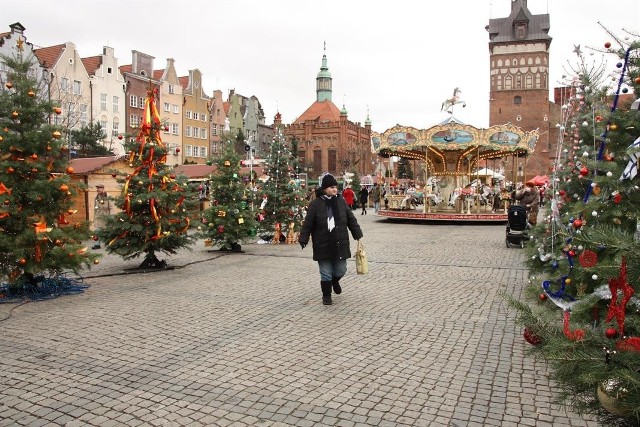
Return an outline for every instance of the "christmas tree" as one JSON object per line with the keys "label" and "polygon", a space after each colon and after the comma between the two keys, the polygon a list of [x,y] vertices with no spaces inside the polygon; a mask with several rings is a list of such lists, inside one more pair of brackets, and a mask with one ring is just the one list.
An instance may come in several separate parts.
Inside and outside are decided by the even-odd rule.
{"label": "christmas tree", "polygon": [[72,169],[69,165],[68,147],[62,142],[60,129],[49,125],[50,114],[61,114],[61,109],[52,105],[46,98],[46,91],[30,74],[30,69],[36,61],[33,57],[25,57],[19,43],[15,57],[2,57],[0,61],[7,72],[0,91],[0,201],[0,274],[9,281],[8,287],[14,295],[19,295],[22,291],[30,293],[57,280],[63,280],[59,274],[66,270],[78,271],[84,267],[90,267],[96,256],[88,253],[83,241],[89,240],[90,234],[87,222],[71,222],[68,217],[73,213],[72,202],[75,196],[85,188],[81,182],[71,180]]}
{"label": "christmas tree", "polygon": [[122,187],[121,194],[115,198],[116,205],[122,209],[117,214],[104,218],[105,226],[96,232],[100,239],[107,243],[106,251],[119,255],[126,259],[136,258],[143,254],[145,258],[139,268],[162,268],[166,267],[166,261],[157,259],[156,253],[174,254],[177,250],[188,247],[195,242],[196,235],[187,233],[190,227],[189,211],[197,201],[197,197],[188,185],[184,177],[174,175],[166,164],[168,149],[162,141],[160,133],[165,127],[160,120],[156,106],[156,90],[149,90],[145,102],[143,121],[137,138],[128,141],[125,146],[129,153],[129,165],[135,169],[133,173],[117,178]]}
{"label": "christmas tree", "polygon": [[532,242],[527,246],[531,275],[524,302],[513,296],[507,297],[518,310],[518,318],[525,327],[524,338],[534,346],[533,351],[546,359],[551,366],[553,378],[559,386],[558,399],[579,412],[594,415],[605,425],[640,425],[640,254],[640,189],[637,172],[640,149],[640,113],[623,102],[623,95],[629,93],[640,94],[640,41],[626,42],[610,34],[618,44],[617,48],[606,42],[604,52],[618,55],[612,92],[605,84],[607,77],[600,66],[587,64],[578,49],[580,60],[567,91],[568,98],[562,107],[563,117],[552,183],[546,217],[532,231]]}
{"label": "christmas tree", "polygon": [[273,233],[272,243],[278,243],[283,240],[290,244],[295,242],[303,220],[303,209],[306,204],[305,193],[295,172],[298,167],[297,154],[292,150],[290,145],[285,139],[280,129],[277,129],[265,165],[265,173],[269,178],[264,184],[260,193],[262,197],[260,217],[262,218],[260,228],[267,234]]}
{"label": "christmas tree", "polygon": [[206,238],[205,242],[220,246],[220,250],[229,250],[238,253],[241,249],[240,243],[255,233],[256,224],[249,200],[250,190],[243,182],[240,176],[240,157],[232,141],[225,143],[223,151],[216,161],[217,169],[210,177],[210,196],[211,206],[202,213],[203,234]]}

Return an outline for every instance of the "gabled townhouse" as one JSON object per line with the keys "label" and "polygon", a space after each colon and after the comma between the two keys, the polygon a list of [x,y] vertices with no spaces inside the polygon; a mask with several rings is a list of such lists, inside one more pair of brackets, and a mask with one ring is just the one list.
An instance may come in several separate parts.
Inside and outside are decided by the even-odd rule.
{"label": "gabled townhouse", "polygon": [[158,109],[162,122],[165,126],[162,135],[162,139],[168,149],[167,160],[167,165],[172,166],[183,164],[184,149],[182,140],[183,134],[183,117],[182,113],[183,95],[183,89],[175,69],[175,62],[173,58],[168,58],[166,68],[161,70],[155,70],[153,74],[154,79],[160,82]]}
{"label": "gabled townhouse", "polygon": [[81,59],[89,76],[90,106],[89,111],[89,122],[100,124],[105,135],[102,144],[116,155],[121,155],[125,153],[123,134],[125,127],[125,95],[126,87],[124,79],[118,67],[118,62],[114,55],[114,48],[105,46],[101,55],[84,58]]}
{"label": "gabled townhouse", "polygon": [[197,69],[189,70],[189,76],[180,77],[183,89],[183,123],[184,129],[183,133],[184,161],[199,164],[206,163],[209,153],[209,106],[212,99],[205,94],[202,85],[202,73]]}
{"label": "gabled townhouse", "polygon": [[[142,122],[145,100],[149,90],[159,92],[160,82],[153,78],[153,63],[154,57],[132,49],[132,64],[118,67],[124,78],[126,90],[125,109],[126,125],[124,129],[127,138],[134,139],[138,136],[140,130],[139,127]],[[157,103],[162,102],[158,98]]]}
{"label": "gabled townhouse", "polygon": [[[245,141],[255,152],[257,156],[264,155],[272,138],[274,133],[267,130],[265,126],[265,116],[261,104],[256,96],[246,97],[236,93],[233,88],[229,94],[228,100],[229,110],[228,115],[230,127],[230,136],[235,139],[241,129]],[[242,148],[238,146],[238,151]]]}
{"label": "gabled townhouse", "polygon": [[[16,58],[20,56],[24,59],[31,62],[31,66],[28,74],[38,82],[38,86],[36,92],[41,96],[48,97],[48,88],[47,81],[48,75],[45,69],[41,66],[34,53],[34,46],[26,40],[24,33],[25,27],[18,23],[10,24],[10,31],[0,33],[0,55],[9,58]],[[7,90],[5,85],[8,81],[8,73],[9,69],[4,61],[0,61],[0,90]]]}
{"label": "gabled townhouse", "polygon": [[227,101],[228,105],[227,117],[229,124],[229,136],[235,140],[237,137],[239,132],[244,132],[244,121],[246,106],[246,97],[235,93],[235,89],[230,89]]}
{"label": "gabled townhouse", "polygon": [[[91,100],[89,75],[73,42],[67,42],[62,44],[35,49],[34,53],[49,76],[48,87],[48,93],[51,100],[55,105],[60,106],[62,110],[61,114],[52,116],[54,123],[62,127],[63,135],[67,142],[71,145],[70,132],[78,129],[89,124],[89,112]],[[70,154],[74,156],[74,147],[70,145]]]}
{"label": "gabled townhouse", "polygon": [[222,91],[218,90],[214,90],[212,99],[209,105],[210,138],[210,157],[217,157],[222,151],[223,136],[225,132],[226,115],[224,103],[225,103],[222,97]]}

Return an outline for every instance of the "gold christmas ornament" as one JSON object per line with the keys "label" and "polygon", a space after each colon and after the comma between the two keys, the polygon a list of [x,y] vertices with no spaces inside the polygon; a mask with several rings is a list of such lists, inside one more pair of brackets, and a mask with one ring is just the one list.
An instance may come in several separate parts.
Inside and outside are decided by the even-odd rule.
{"label": "gold christmas ornament", "polygon": [[221,210],[219,211],[218,212],[218,217],[224,217],[226,216],[226,212],[222,210]]}
{"label": "gold christmas ornament", "polygon": [[34,97],[35,96],[35,92],[32,90],[31,89],[28,93],[29,98],[30,97]]}
{"label": "gold christmas ornament", "polygon": [[224,162],[224,166],[230,166],[230,162],[229,160],[225,160]]}
{"label": "gold christmas ornament", "polygon": [[62,136],[60,132],[58,131],[54,131],[52,134],[53,138],[58,139]]}
{"label": "gold christmas ornament", "polygon": [[240,224],[244,224],[244,220],[241,216],[241,218],[238,218],[238,223]]}
{"label": "gold christmas ornament", "polygon": [[93,262],[96,266],[97,265],[100,263],[100,260],[98,259],[94,259]]}
{"label": "gold christmas ornament", "polygon": [[20,114],[16,111],[13,111],[12,114],[12,118],[14,118],[14,119],[18,117],[19,115]]}
{"label": "gold christmas ornament", "polygon": [[13,83],[11,82],[7,82],[5,85],[6,88],[9,89],[13,88]]}
{"label": "gold christmas ornament", "polygon": [[625,403],[626,397],[627,399],[628,390],[621,385],[619,380],[615,379],[608,379],[599,384],[597,391],[597,397],[604,409],[605,409],[612,414],[620,416],[628,416],[633,409]]}

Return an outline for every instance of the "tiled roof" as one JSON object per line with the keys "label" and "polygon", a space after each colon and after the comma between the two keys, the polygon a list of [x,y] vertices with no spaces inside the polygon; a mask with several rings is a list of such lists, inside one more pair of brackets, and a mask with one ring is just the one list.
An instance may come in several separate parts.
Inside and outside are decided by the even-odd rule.
{"label": "tiled roof", "polygon": [[180,83],[183,88],[183,89],[187,89],[189,82],[189,77],[187,76],[181,76],[183,77],[179,77],[178,79]]}
{"label": "tiled roof", "polygon": [[62,53],[63,49],[67,46],[64,44],[61,44],[53,46],[45,47],[34,50],[34,54],[38,59],[43,67],[51,69],[50,68],[54,67]]}
{"label": "tiled roof", "polygon": [[154,70],[153,73],[153,79],[157,80],[161,79],[163,75],[165,70],[163,69],[159,69],[161,70]]}
{"label": "tiled roof", "polygon": [[223,102],[223,107],[225,114],[226,115],[228,116],[231,105],[230,102]]}
{"label": "tiled roof", "polygon": [[526,21],[528,27],[526,37],[523,41],[532,40],[552,40],[548,34],[550,27],[549,14],[532,15],[527,8],[526,0],[512,0],[512,8],[510,16],[506,18],[490,19],[489,24],[486,28],[489,33],[490,42],[492,43],[516,41],[513,32],[513,24],[517,21]]}
{"label": "tiled roof", "polygon": [[81,60],[84,65],[86,70],[90,76],[93,76],[102,63],[102,56],[92,56],[94,57],[82,58],[81,59]]}
{"label": "tiled roof", "polygon": [[74,170],[74,174],[86,174],[101,168],[110,163],[112,163],[120,159],[122,156],[109,156],[107,157],[77,158],[71,160],[70,163]]}
{"label": "tiled roof", "polygon": [[309,121],[316,121],[320,122],[329,121],[339,121],[340,115],[340,111],[331,100],[327,100],[323,101],[316,101],[300,116],[294,121],[294,124],[300,124]]}
{"label": "tiled roof", "polygon": [[132,71],[132,65],[130,64],[128,65],[123,65],[119,67],[120,72],[124,74],[125,73],[131,73]]}

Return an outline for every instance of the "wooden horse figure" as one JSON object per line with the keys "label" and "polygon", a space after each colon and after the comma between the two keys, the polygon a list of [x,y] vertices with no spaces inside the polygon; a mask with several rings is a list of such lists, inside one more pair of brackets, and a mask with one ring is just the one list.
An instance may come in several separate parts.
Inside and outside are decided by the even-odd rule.
{"label": "wooden horse figure", "polygon": [[453,114],[453,106],[459,104],[463,104],[462,107],[466,107],[466,102],[460,99],[460,95],[461,91],[457,86],[454,90],[452,98],[447,99],[443,102],[441,107],[441,111],[445,111],[449,113],[449,114]]}

